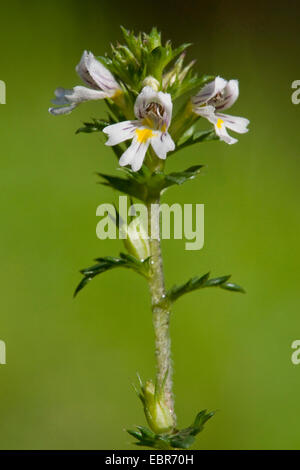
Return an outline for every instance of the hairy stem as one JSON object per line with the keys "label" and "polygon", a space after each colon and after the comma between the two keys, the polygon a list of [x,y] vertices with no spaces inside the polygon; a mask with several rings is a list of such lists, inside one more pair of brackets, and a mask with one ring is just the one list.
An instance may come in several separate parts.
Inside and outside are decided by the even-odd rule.
{"label": "hairy stem", "polygon": [[151,266],[151,272],[149,280],[149,288],[151,296],[152,309],[155,340],[155,348],[157,372],[156,375],[157,384],[160,388],[164,382],[164,389],[165,401],[172,414],[175,423],[176,418],[174,408],[174,400],[172,388],[172,372],[171,351],[170,328],[170,305],[166,300],[166,296],[161,249],[160,234],[160,216],[159,212],[160,202],[159,198],[147,204],[148,214],[148,229],[151,258],[150,264]]}

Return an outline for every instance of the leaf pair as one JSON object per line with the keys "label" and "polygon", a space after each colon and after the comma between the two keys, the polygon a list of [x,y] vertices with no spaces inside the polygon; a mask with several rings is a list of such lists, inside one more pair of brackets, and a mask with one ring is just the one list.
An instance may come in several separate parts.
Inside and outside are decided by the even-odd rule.
{"label": "leaf pair", "polygon": [[122,170],[127,174],[125,178],[99,173],[97,174],[105,181],[101,183],[128,195],[136,198],[145,202],[147,201],[156,199],[161,193],[161,192],[174,185],[180,185],[187,181],[195,178],[200,172],[203,165],[197,165],[180,172],[174,172],[167,174],[160,172],[151,174],[149,170],[144,166],[140,172],[135,173],[127,169]]}

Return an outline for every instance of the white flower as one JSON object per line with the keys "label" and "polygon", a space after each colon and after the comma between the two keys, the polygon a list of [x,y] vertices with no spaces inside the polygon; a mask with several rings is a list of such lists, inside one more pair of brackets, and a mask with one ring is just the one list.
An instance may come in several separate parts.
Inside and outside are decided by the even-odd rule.
{"label": "white flower", "polygon": [[72,89],[65,89],[61,87],[55,90],[56,99],[52,100],[53,104],[57,105],[60,107],[50,108],[49,111],[53,115],[68,114],[79,104],[85,101],[109,98],[113,98],[119,95],[122,91],[119,85],[109,70],[95,58],[91,52],[85,51],[84,52],[79,63],[76,67],[76,71],[80,77],[91,88],[87,88],[82,86],[76,86]]}
{"label": "white flower", "polygon": [[233,80],[227,81],[220,77],[216,77],[216,79],[204,86],[197,95],[192,98],[193,111],[197,114],[207,119],[214,124],[216,133],[220,139],[229,144],[233,144],[237,142],[237,139],[230,136],[227,132],[227,128],[241,134],[248,132],[247,127],[249,123],[249,120],[245,118],[227,115],[219,112],[233,106],[239,95],[239,86],[237,80]]}
{"label": "white flower", "polygon": [[148,148],[150,144],[158,157],[161,159],[166,159],[167,152],[171,151],[175,149],[175,145],[171,137],[167,131],[171,122],[172,110],[172,103],[170,94],[155,91],[152,87],[145,86],[137,98],[134,107],[134,113],[138,120],[130,121],[125,121],[108,126],[102,130],[109,136],[106,145],[113,146],[132,138],[132,143],[120,158],[119,162],[120,166],[131,165],[133,171],[138,171],[142,165]]}

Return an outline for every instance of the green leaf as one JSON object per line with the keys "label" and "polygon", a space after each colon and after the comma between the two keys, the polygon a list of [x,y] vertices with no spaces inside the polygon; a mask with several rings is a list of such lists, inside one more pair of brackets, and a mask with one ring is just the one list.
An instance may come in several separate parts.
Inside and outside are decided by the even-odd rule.
{"label": "green leaf", "polygon": [[78,129],[77,128],[76,134],[81,133],[89,133],[102,131],[105,127],[111,124],[111,122],[99,119],[93,119],[92,122],[83,122],[84,126]]}
{"label": "green leaf", "polygon": [[131,430],[127,430],[128,433],[132,436],[139,440],[142,440],[143,439],[141,433],[137,431]]}
{"label": "green leaf", "polygon": [[150,52],[154,49],[161,46],[161,34],[157,29],[156,27],[153,27],[149,34],[150,35],[145,35],[145,41],[148,47],[148,49]]}
{"label": "green leaf", "polygon": [[100,177],[106,180],[100,184],[110,187],[130,196],[137,198],[141,200],[145,200],[147,196],[148,189],[145,185],[140,183],[137,179],[129,178],[122,178],[115,176],[101,173],[97,173]]}
{"label": "green leaf", "polygon": [[[84,127],[79,128],[76,132],[76,134],[83,133],[102,132],[104,128],[108,126],[117,122],[119,122],[110,114],[108,114],[108,120],[96,119],[95,118],[90,122],[84,122]],[[125,150],[123,145],[121,144],[117,144],[119,145],[112,146],[111,148],[118,159],[119,159],[124,152]],[[112,112],[114,112],[113,107],[113,105],[108,102],[107,103],[108,107],[110,108]],[[123,118],[120,118],[121,120],[124,119],[124,115]],[[125,147],[126,149],[126,143],[124,143]]]}
{"label": "green leaf", "polygon": [[178,435],[170,440],[171,446],[174,448],[185,449],[189,449],[193,444],[195,440],[195,437],[192,435],[182,436]]}
{"label": "green leaf", "polygon": [[207,413],[207,410],[202,410],[202,411],[198,413],[192,426],[191,427],[193,435],[196,435],[203,430],[204,424],[210,419],[214,416],[215,412],[212,411],[212,412]]}
{"label": "green leaf", "polygon": [[192,93],[194,89],[196,94],[205,84],[213,80],[216,77],[212,76],[206,75],[199,77],[194,72],[191,68],[194,64],[190,68],[187,72],[182,82],[174,83],[167,91],[171,93],[173,100],[184,94],[188,93]]}
{"label": "green leaf", "polygon": [[172,59],[174,59],[178,56],[193,44],[191,43],[184,43],[177,48],[172,51]]}
{"label": "green leaf", "polygon": [[175,150],[171,153],[173,154],[178,151],[188,146],[207,141],[217,140],[219,139],[214,130],[195,131],[195,125],[194,125],[186,131],[180,138],[177,143]]}
{"label": "green leaf", "polygon": [[139,60],[141,59],[142,41],[141,34],[140,34],[136,37],[133,32],[131,32],[122,26],[121,27],[121,28],[123,35],[128,47],[135,57]]}
{"label": "green leaf", "polygon": [[167,293],[167,297],[169,301],[173,302],[183,295],[190,292],[200,289],[208,287],[220,287],[224,289],[242,293],[245,292],[243,288],[234,283],[228,282],[231,276],[229,275],[209,279],[209,273],[207,273],[202,276],[192,278],[185,283],[179,286],[173,286]]}
{"label": "green leaf", "polygon": [[138,431],[130,430],[126,430],[129,434],[137,439],[136,445],[146,447],[157,449],[171,450],[174,449],[187,449],[191,447],[195,440],[195,436],[203,430],[205,423],[216,413],[212,412],[207,412],[207,410],[202,410],[196,417],[192,425],[181,430],[177,430],[174,432],[166,434],[156,434],[148,428],[140,426],[137,426]]}
{"label": "green leaf", "polygon": [[206,273],[205,275],[197,277],[192,278],[184,284],[177,286],[176,285],[171,288],[167,293],[168,298],[173,302],[186,293],[202,288],[209,277],[209,273]]}
{"label": "green leaf", "polygon": [[155,434],[155,433],[148,428],[143,426],[137,426],[137,428],[140,432],[142,437],[145,438],[150,439],[154,439],[156,435]]}
{"label": "green leaf", "polygon": [[206,281],[204,286],[202,287],[212,287],[219,286],[226,282],[226,281],[230,279],[231,276],[229,275],[225,275],[227,276],[222,276],[217,278],[209,279]]}
{"label": "green leaf", "polygon": [[101,173],[96,173],[105,181],[100,183],[133,197],[145,201],[157,198],[161,192],[174,185],[180,185],[187,181],[194,179],[200,172],[203,165],[195,165],[181,172],[174,172],[167,174],[161,172],[151,173],[145,166],[138,172],[132,172],[131,170],[126,168],[121,170],[126,176],[125,178]]}
{"label": "green leaf", "polygon": [[247,292],[240,286],[234,283],[228,282],[222,283],[220,287],[223,289],[236,292],[245,293]]}
{"label": "green leaf", "polygon": [[207,421],[214,416],[215,412],[211,412],[207,413],[207,410],[203,410],[198,413],[195,420],[193,424],[187,428],[180,431],[171,439],[171,446],[180,448],[187,449],[194,443],[195,437],[198,434],[204,429],[204,426]]}
{"label": "green leaf", "polygon": [[165,175],[165,182],[164,186],[165,188],[175,184],[180,185],[189,180],[193,179],[198,175],[199,175],[201,169],[205,165],[195,165],[181,172],[175,172]]}
{"label": "green leaf", "polygon": [[109,256],[105,257],[101,257],[96,259],[97,263],[89,268],[84,269],[79,272],[84,276],[78,285],[74,293],[74,298],[78,293],[78,292],[84,288],[88,282],[89,282],[96,276],[114,268],[118,267],[122,267],[131,269],[146,278],[148,277],[149,269],[149,257],[145,260],[141,261],[133,256],[128,254],[120,253],[120,257],[113,257]]}
{"label": "green leaf", "polygon": [[172,51],[171,47],[159,46],[152,50],[150,54],[147,58],[147,75],[150,75],[159,80],[162,74],[163,70],[172,59],[173,58]]}

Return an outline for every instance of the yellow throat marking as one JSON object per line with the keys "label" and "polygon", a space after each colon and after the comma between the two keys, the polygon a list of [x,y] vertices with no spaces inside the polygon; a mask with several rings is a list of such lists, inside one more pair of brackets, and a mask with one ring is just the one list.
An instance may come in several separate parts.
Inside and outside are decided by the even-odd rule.
{"label": "yellow throat marking", "polygon": [[145,129],[136,129],[136,133],[138,142],[142,143],[146,143],[148,139],[149,139],[154,136],[154,134],[151,129],[143,128]]}
{"label": "yellow throat marking", "polygon": [[216,124],[216,126],[219,128],[217,129],[221,129],[222,125],[224,122],[223,120],[219,118]]}
{"label": "yellow throat marking", "polygon": [[111,98],[113,100],[117,100],[123,95],[123,91],[120,89],[116,89],[115,93],[114,94]]}

